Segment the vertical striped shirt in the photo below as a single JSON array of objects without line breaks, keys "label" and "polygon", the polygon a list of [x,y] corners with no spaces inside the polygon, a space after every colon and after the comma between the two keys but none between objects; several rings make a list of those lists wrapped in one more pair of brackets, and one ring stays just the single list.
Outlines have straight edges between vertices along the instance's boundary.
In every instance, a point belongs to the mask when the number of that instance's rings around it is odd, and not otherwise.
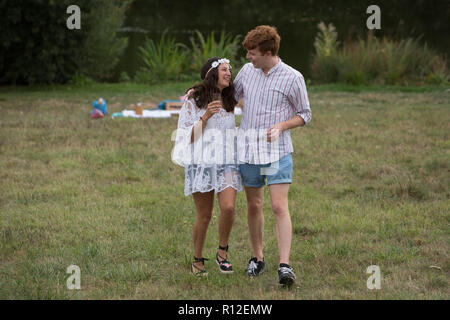
[{"label": "vertical striped shirt", "polygon": [[306,124],[311,120],[311,112],[305,82],[301,73],[280,60],[266,75],[261,69],[256,68],[250,63],[245,64],[239,72],[234,81],[236,100],[244,99],[243,116],[239,130],[240,146],[238,153],[240,162],[256,164],[265,164],[277,161],[286,155],[293,152],[292,141],[289,130],[284,130],[278,139],[271,143],[267,142],[266,133],[269,127],[275,124],[289,120],[294,116],[300,116]]}]

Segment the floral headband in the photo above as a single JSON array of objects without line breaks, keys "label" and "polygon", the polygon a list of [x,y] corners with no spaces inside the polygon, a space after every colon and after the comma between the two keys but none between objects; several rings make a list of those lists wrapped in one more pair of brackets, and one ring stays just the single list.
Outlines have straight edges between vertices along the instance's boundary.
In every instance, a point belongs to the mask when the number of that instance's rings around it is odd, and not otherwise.
[{"label": "floral headband", "polygon": [[204,78],[206,78],[208,74],[212,69],[217,67],[221,64],[223,63],[227,63],[229,66],[231,71],[232,68],[230,64],[230,63],[229,59],[223,58],[213,62],[210,69],[207,71]]}]

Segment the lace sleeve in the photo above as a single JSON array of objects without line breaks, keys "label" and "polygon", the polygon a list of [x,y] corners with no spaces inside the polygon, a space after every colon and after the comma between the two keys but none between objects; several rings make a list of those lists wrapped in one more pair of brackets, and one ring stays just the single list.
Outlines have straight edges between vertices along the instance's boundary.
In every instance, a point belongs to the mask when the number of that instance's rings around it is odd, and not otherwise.
[{"label": "lace sleeve", "polygon": [[192,130],[193,125],[199,120],[199,116],[197,116],[198,112],[198,109],[195,104],[190,100],[186,100],[183,105],[180,112],[179,117],[178,125],[178,129],[184,129],[188,130],[190,129]]},{"label": "lace sleeve", "polygon": [[175,140],[175,145],[172,154],[172,161],[181,166],[185,166],[191,162],[190,142],[191,138],[192,131],[194,124],[198,121],[200,116],[198,115],[199,111],[194,102],[186,99],[180,111],[177,130],[175,136],[172,137],[172,140]]}]

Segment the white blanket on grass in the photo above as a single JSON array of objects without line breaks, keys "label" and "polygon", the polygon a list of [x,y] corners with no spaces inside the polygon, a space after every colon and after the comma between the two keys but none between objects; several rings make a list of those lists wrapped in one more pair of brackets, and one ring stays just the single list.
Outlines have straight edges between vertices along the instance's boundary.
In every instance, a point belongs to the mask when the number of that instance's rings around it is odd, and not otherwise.
[{"label": "white blanket on grass", "polygon": [[123,117],[144,118],[170,118],[172,114],[179,114],[181,110],[158,110],[160,109],[154,110],[148,110],[144,109],[142,115],[137,115],[135,111],[136,110],[123,110],[122,113]]},{"label": "white blanket on grass", "polygon": [[[174,114],[179,114],[181,110],[162,110],[158,109],[154,110],[148,110],[144,109],[142,115],[137,115],[135,111],[136,110],[126,110],[126,109],[122,111],[122,113],[123,117],[144,118],[169,118]],[[236,106],[235,111],[235,115],[242,115],[242,109]]]}]

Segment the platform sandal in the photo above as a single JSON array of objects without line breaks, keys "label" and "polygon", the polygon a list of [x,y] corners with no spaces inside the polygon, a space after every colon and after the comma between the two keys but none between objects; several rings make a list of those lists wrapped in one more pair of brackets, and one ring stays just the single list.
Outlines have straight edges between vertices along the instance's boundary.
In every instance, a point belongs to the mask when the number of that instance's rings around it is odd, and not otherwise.
[{"label": "platform sandal", "polygon": [[[225,274],[229,274],[233,273],[233,270],[232,265],[230,261],[224,258],[219,255],[219,252],[217,252],[216,255],[216,263],[218,264],[220,272]],[[228,245],[225,247],[223,247],[219,245],[219,249],[228,252]]]},{"label": "platform sandal", "polygon": [[201,262],[204,266],[204,261],[210,259],[204,258],[198,258],[194,256],[194,261],[191,265],[191,268],[190,273],[198,277],[207,277],[208,275],[207,271],[204,268],[203,270],[197,267],[194,263],[197,262]]}]

